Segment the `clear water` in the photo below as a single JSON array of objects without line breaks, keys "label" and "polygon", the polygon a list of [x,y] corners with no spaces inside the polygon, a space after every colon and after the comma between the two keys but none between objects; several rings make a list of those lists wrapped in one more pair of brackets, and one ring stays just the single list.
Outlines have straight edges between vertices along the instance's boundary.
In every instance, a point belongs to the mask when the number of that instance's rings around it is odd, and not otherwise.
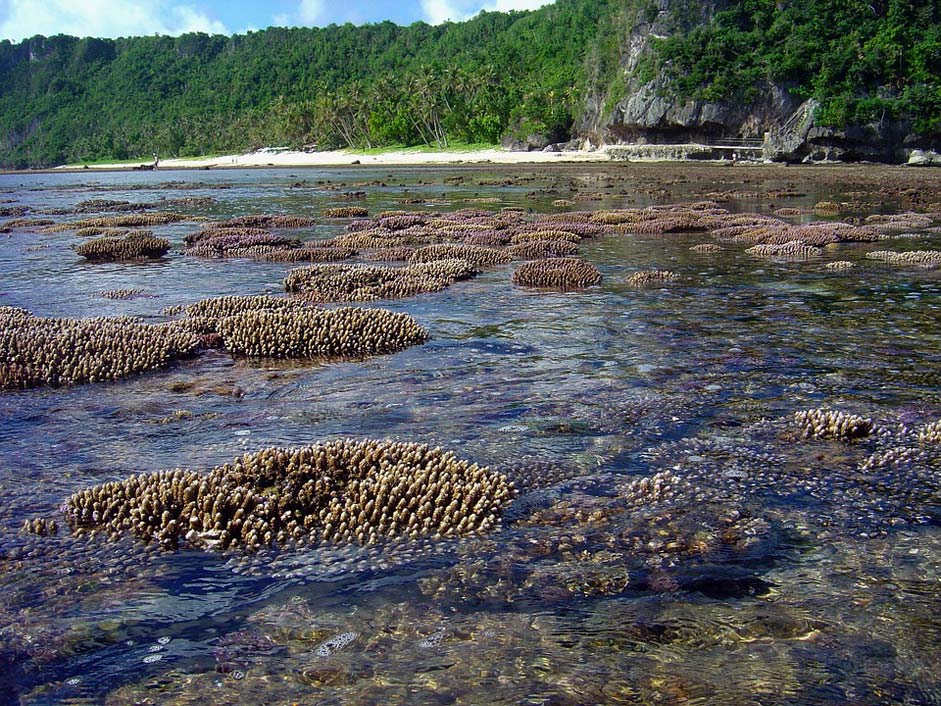
[{"label": "clear water", "polygon": [[[604,273],[602,285],[580,293],[547,293],[513,287],[509,265],[436,294],[382,304],[415,316],[432,334],[429,344],[357,363],[253,365],[214,351],[157,373],[117,383],[0,394],[0,704],[96,703],[747,704],[941,704],[941,473],[936,456],[864,470],[867,457],[916,442],[910,430],[941,418],[941,277],[937,271],[902,269],[863,259],[873,249],[938,249],[940,236],[924,232],[914,239],[833,247],[821,262],[789,263],[753,259],[738,245],[712,256],[689,252],[709,235],[613,236],[584,243],[581,252]],[[177,467],[206,469],[267,445],[302,445],[339,436],[392,438],[432,443],[512,474],[522,491],[499,531],[483,537],[372,548],[324,547],[248,557],[197,552],[161,553],[128,541],[27,536],[19,531],[25,518],[56,515],[64,498],[81,488],[134,473]],[[895,211],[906,204],[880,192],[880,176],[847,169],[844,182],[808,169],[722,170],[624,166],[547,169],[452,168],[1,175],[0,200],[38,210],[68,207],[93,197],[134,201],[211,195],[213,205],[180,211],[212,219],[252,213],[311,215],[350,202],[342,192],[364,190],[369,211],[520,207],[553,212],[552,200],[591,191],[603,196],[575,206],[590,209],[701,199],[711,190],[739,190],[724,206],[742,212],[869,196],[860,214]],[[278,293],[291,264],[196,260],[176,253],[148,264],[88,264],[72,252],[73,233],[0,235],[0,302],[49,316],[135,315],[159,322],[163,308],[221,294]],[[871,417],[884,432],[860,442],[794,441],[785,431],[793,411],[825,406]],[[670,499],[630,504],[631,482],[669,469],[679,490]],[[676,271],[680,281],[639,291],[623,283],[631,271],[656,268]],[[154,229],[177,244],[199,225],[190,222]],[[343,226],[323,220],[300,237],[319,240],[337,234]],[[101,290],[141,289],[146,297],[109,301]],[[849,272],[830,272],[822,264],[841,258],[858,263]],[[765,192],[790,188],[799,195],[769,200]],[[402,205],[418,197],[434,204]]]}]

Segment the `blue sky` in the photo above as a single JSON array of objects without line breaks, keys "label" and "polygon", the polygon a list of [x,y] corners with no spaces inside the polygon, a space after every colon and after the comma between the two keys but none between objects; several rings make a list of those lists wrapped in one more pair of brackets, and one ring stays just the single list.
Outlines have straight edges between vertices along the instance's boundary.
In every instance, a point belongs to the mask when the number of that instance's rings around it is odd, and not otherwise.
[{"label": "blue sky", "polygon": [[420,0],[416,2],[401,2],[394,0],[272,0],[257,2],[246,0],[0,0],[0,39],[19,40],[39,34],[48,36],[60,33],[81,36],[115,37],[144,35],[157,33],[176,35],[192,31],[229,34],[261,29],[271,26],[324,26],[330,24],[377,22],[388,19],[400,24],[409,24],[419,20],[434,24],[448,20],[457,21],[469,18],[482,10],[532,9],[547,4],[547,0]]}]

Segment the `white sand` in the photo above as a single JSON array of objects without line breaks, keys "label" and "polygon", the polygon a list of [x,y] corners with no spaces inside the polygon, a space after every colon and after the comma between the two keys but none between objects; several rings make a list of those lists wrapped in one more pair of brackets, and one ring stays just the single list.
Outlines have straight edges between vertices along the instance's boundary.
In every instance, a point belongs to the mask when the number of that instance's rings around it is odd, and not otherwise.
[{"label": "white sand", "polygon": [[[435,152],[403,150],[386,152],[378,154],[364,154],[343,150],[316,152],[286,151],[265,151],[217,157],[166,159],[158,162],[161,169],[185,168],[206,168],[273,167],[322,167],[351,165],[357,162],[364,166],[405,166],[471,164],[531,164],[577,162],[607,162],[610,158],[604,149],[595,151],[531,152],[507,151],[495,148],[475,151],[449,151]],[[149,162],[143,159],[139,162],[89,165],[89,169],[113,170],[118,169],[130,169]],[[59,167],[63,169],[82,169],[82,164]]]}]

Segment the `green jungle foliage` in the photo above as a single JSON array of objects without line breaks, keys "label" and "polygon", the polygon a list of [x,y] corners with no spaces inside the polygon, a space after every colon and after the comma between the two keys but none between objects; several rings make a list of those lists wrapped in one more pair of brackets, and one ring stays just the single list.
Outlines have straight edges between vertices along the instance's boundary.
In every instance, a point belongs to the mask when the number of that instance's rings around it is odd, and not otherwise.
[{"label": "green jungle foliage", "polygon": [[560,0],[535,12],[484,12],[470,21],[431,26],[420,22],[404,28],[388,22],[357,27],[351,25],[293,29],[274,28],[231,37],[190,34],[175,38],[160,36],[108,40],[62,36],[33,38],[20,43],[0,42],[0,165],[19,167],[113,159],[184,156],[240,150],[266,145],[370,148],[389,144],[446,146],[450,139],[466,143],[494,143],[506,134],[539,131],[559,140],[568,138],[585,85],[584,56],[613,0]]},{"label": "green jungle foliage", "polygon": [[[539,132],[554,140],[568,139],[590,92],[604,97],[608,109],[633,85],[660,76],[666,91],[686,98],[750,101],[768,81],[782,85],[796,95],[821,99],[818,123],[840,126],[859,121],[906,118],[920,134],[941,135],[941,17],[938,0],[712,0],[673,0],[667,4],[646,0],[560,0],[535,12],[485,12],[466,22],[400,27],[390,23],[294,29],[275,28],[231,37],[190,34],[175,38],[159,36],[109,40],[61,36],[0,43],[0,166],[20,168],[110,159],[186,156],[244,150],[267,145],[372,148],[395,144],[445,146],[451,143],[493,143],[505,136],[523,137]],[[656,41],[633,77],[625,77],[620,62],[634,26],[655,21],[669,25],[669,35]]]},{"label": "green jungle foliage", "polygon": [[774,82],[805,98],[816,97],[822,104],[816,117],[819,124],[842,127],[850,123],[909,118],[916,133],[934,135],[941,133],[941,10],[938,0],[744,0],[723,3],[709,21],[655,42],[656,69],[668,79],[673,90],[683,96],[708,100],[753,100],[761,83]]}]

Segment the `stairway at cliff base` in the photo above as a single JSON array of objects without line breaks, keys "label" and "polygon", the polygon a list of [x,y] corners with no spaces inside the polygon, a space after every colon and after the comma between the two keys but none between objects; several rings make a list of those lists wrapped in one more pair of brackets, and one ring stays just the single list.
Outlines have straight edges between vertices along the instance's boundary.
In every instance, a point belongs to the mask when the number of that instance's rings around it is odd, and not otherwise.
[{"label": "stairway at cliff base", "polygon": [[814,115],[820,103],[814,99],[809,99],[800,105],[794,112],[781,126],[766,133],[764,143],[764,151],[766,159],[774,159],[786,154],[794,153],[804,142],[814,122]]}]

